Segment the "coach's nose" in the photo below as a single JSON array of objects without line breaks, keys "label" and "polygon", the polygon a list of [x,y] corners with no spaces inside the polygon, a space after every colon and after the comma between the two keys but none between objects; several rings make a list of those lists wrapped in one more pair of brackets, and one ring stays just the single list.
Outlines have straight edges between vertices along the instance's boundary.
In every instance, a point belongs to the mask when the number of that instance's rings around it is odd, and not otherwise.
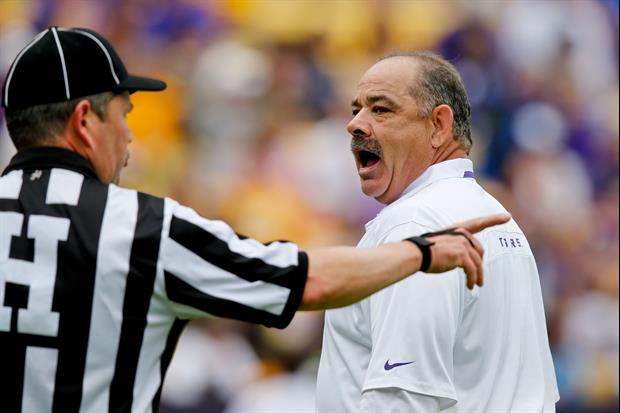
[{"label": "coach's nose", "polygon": [[364,118],[364,113],[363,115],[364,110],[362,109],[355,115],[347,125],[346,128],[349,134],[353,136],[367,137],[370,136],[371,131],[370,124]]}]

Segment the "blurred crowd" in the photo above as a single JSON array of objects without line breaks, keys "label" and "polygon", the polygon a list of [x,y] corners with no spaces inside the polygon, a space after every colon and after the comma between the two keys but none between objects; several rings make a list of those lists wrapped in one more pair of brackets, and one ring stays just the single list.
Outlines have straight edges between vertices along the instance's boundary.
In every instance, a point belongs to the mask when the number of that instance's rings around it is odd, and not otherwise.
[{"label": "blurred crowd", "polygon": [[[378,57],[393,50],[435,50],[455,64],[462,75],[471,101],[474,145],[471,153],[479,182],[508,208],[528,236],[539,266],[552,348],[561,397],[558,412],[610,412],[618,410],[619,385],[618,216],[619,121],[618,68],[618,0],[523,0],[517,1],[419,0],[0,0],[0,81],[15,55],[38,31],[49,25],[90,27],[110,38],[132,72],[164,78],[170,87],[163,93],[133,95],[135,109],[128,118],[134,133],[131,159],[121,184],[179,200],[208,217],[228,221],[238,232],[263,240],[290,239],[306,247],[357,243],[365,225],[382,207],[361,194],[345,128],[357,80]],[[208,320],[191,324],[179,344],[162,393],[161,411],[167,413],[264,411],[313,411],[314,379],[321,345],[322,313],[300,313],[286,330],[280,331],[229,320]],[[4,166],[15,151],[4,128],[0,134],[0,163]]]}]

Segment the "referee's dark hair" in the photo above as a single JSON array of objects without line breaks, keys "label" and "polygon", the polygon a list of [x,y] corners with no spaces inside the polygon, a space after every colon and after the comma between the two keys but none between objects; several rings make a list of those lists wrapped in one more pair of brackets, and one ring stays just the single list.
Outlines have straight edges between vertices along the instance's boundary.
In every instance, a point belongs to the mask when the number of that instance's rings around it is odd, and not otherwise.
[{"label": "referee's dark hair", "polygon": [[70,117],[77,104],[82,100],[88,100],[94,113],[102,120],[106,120],[108,102],[119,92],[104,92],[93,95],[56,103],[44,104],[22,108],[5,108],[5,115],[8,132],[17,150],[38,146],[49,143],[54,141],[55,137],[61,134],[67,126]]}]

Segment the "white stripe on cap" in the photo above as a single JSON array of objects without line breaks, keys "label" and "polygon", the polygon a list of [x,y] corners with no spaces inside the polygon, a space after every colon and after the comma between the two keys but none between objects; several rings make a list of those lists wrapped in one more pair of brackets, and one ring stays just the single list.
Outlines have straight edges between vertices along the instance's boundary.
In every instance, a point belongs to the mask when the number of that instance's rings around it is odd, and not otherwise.
[{"label": "white stripe on cap", "polygon": [[67,100],[70,100],[70,93],[68,79],[66,66],[64,57],[64,53],[56,31],[56,28],[52,27],[52,31],[60,57],[63,74],[66,96]]},{"label": "white stripe on cap", "polygon": [[4,96],[5,102],[4,100],[5,107],[9,107],[8,103],[9,89],[10,83],[14,72],[16,67],[24,53],[28,50],[34,45],[47,33],[49,29],[45,29],[36,36],[25,48],[20,51],[11,67],[7,77]]},{"label": "white stripe on cap", "polygon": [[59,30],[64,31],[81,34],[95,41],[97,45],[101,48],[105,55],[108,61],[110,67],[111,73],[117,85],[120,83],[120,82],[116,74],[114,69],[112,60],[106,47],[102,43],[99,39],[90,33],[81,30],[75,29],[65,29],[59,28]]}]

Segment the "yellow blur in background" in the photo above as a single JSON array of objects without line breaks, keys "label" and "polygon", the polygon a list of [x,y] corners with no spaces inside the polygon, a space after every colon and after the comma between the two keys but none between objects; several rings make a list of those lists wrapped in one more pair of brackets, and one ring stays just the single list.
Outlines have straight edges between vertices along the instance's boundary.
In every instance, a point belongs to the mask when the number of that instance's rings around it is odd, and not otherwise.
[{"label": "yellow blur in background", "polygon": [[[463,77],[472,104],[473,158],[477,179],[508,208],[527,234],[539,266],[560,393],[559,412],[617,412],[618,401],[618,0],[519,1],[411,0],[378,1],[328,0],[0,0],[0,81],[17,53],[37,32],[50,25],[94,28],[112,41],[131,72],[164,78],[170,87],[163,93],[135,93],[129,123],[134,133],[130,162],[121,184],[181,201],[211,219],[224,219],[239,232],[262,240],[291,239],[306,248],[341,243],[354,245],[381,206],[361,194],[345,127],[350,117],[350,102],[360,75],[379,57],[394,50],[435,50],[454,63]],[[321,344],[322,314],[302,313],[287,330],[277,331],[227,320],[211,320],[192,324],[180,341],[162,396],[161,412],[313,411],[316,366]],[[0,162],[5,165],[14,151],[5,129],[0,134]]]}]

